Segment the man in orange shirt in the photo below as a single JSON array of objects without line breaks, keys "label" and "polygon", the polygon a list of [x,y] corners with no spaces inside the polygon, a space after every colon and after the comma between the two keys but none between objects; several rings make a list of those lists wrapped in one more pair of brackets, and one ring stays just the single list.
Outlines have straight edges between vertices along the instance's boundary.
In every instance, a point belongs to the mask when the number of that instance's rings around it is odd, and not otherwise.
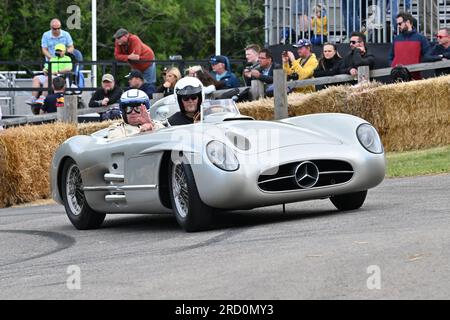
[{"label": "man in orange shirt", "polygon": [[125,28],[119,28],[114,35],[115,43],[115,51],[114,53],[116,60],[129,63],[132,69],[138,70],[142,72],[145,81],[154,86],[156,85],[156,64],[153,62],[139,62],[139,60],[154,60],[155,58],[153,50],[147,45],[142,42],[138,36],[130,33]]}]

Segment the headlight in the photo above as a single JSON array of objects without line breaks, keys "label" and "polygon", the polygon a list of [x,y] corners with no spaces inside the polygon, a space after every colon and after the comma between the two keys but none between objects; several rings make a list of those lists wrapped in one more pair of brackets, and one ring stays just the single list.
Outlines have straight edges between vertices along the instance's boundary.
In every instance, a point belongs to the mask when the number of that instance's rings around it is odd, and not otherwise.
[{"label": "headlight", "polygon": [[380,154],[378,153],[383,153],[383,148],[380,137],[379,136],[375,128],[372,126],[368,124],[361,124],[357,129],[357,135],[358,139],[362,146],[370,152]]},{"label": "headlight", "polygon": [[239,163],[233,151],[228,147],[224,144],[218,141],[212,141],[207,144],[206,148],[206,152],[209,160],[216,166],[221,169],[227,171],[236,171],[239,167]]}]

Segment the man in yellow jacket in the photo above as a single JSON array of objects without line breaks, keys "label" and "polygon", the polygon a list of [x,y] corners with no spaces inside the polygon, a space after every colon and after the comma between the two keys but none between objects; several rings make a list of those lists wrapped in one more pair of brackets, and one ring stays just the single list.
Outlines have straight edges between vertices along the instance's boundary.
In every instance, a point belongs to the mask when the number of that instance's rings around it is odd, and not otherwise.
[{"label": "man in yellow jacket", "polygon": [[[282,57],[283,65],[283,69],[289,78],[294,79],[302,80],[312,78],[314,71],[318,65],[318,61],[314,53],[312,53],[312,43],[308,40],[300,39],[297,44],[293,45],[297,50],[297,52],[300,58],[296,60],[294,55],[291,51],[287,51],[283,52]],[[306,87],[296,88],[292,91],[302,93],[307,93],[315,91],[315,87],[312,85]]]}]

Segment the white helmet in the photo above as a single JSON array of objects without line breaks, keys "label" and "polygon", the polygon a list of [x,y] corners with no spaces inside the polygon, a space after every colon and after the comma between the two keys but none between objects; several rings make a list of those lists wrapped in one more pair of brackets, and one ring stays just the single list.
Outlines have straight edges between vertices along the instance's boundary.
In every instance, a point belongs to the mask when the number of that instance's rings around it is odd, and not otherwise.
[{"label": "white helmet", "polygon": [[174,88],[174,95],[181,112],[185,113],[184,107],[181,99],[185,96],[190,96],[194,95],[198,96],[197,112],[199,111],[201,105],[205,98],[204,89],[203,91],[203,86],[200,80],[194,77],[187,76],[179,80],[176,84]]},{"label": "white helmet", "polygon": [[121,110],[123,119],[124,119],[125,123],[128,123],[127,116],[126,108],[129,107],[133,107],[142,105],[142,104],[146,106],[148,110],[150,106],[150,100],[148,96],[144,91],[137,89],[131,89],[126,91],[121,95],[121,96],[119,105]]}]

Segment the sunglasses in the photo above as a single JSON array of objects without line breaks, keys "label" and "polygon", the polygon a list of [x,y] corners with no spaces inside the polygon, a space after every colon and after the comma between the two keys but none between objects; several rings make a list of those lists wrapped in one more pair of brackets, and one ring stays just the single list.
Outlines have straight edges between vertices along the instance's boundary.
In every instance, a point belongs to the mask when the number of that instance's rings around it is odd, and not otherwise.
[{"label": "sunglasses", "polygon": [[364,42],[359,40],[357,41],[350,41],[350,44],[354,45],[354,44],[358,43],[362,43]]},{"label": "sunglasses", "polygon": [[56,28],[52,27],[52,30],[60,30],[61,28],[62,27]]},{"label": "sunglasses", "polygon": [[187,96],[183,96],[182,99],[184,101],[194,100],[198,99],[198,96],[196,95],[191,95]]},{"label": "sunglasses", "polygon": [[399,26],[403,24],[404,22],[403,20],[402,22],[398,22],[397,25]]},{"label": "sunglasses", "polygon": [[447,37],[448,36],[437,35],[436,38],[438,39],[442,39]]}]

